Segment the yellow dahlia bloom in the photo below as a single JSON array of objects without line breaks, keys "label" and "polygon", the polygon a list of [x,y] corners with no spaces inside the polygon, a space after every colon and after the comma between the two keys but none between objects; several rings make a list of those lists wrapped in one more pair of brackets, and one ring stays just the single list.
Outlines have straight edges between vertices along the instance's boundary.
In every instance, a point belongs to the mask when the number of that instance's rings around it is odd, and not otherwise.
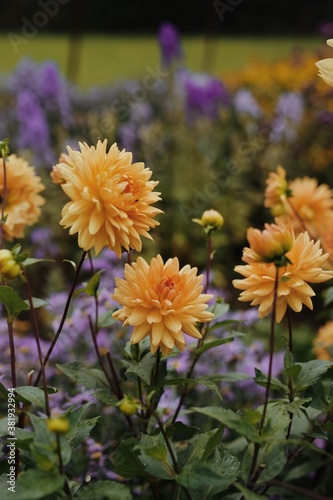
[{"label": "yellow dahlia bloom", "polygon": [[[5,240],[11,241],[15,238],[23,238],[25,227],[32,225],[37,222],[41,212],[40,208],[45,202],[44,198],[38,194],[45,189],[40,177],[36,175],[34,167],[30,166],[27,161],[13,154],[8,156],[6,164],[6,187],[5,212],[6,221],[3,226]],[[3,200],[4,194],[4,170],[0,167],[0,195]]]},{"label": "yellow dahlia bloom", "polygon": [[290,182],[290,187],[292,195],[286,204],[286,215],[292,222],[296,234],[308,230],[313,237],[317,237],[324,231],[327,226],[332,226],[333,222],[333,191],[328,185],[324,184],[318,185],[318,181],[314,178],[307,177],[297,178]]},{"label": "yellow dahlia bloom", "polygon": [[142,162],[132,163],[132,154],[124,150],[120,151],[115,143],[107,151],[107,141],[98,141],[96,147],[79,142],[80,151],[75,151],[68,147],[68,155],[63,162],[56,164],[56,171],[65,182],[61,184],[63,190],[71,200],[63,208],[60,224],[70,229],[70,234],[78,233],[78,245],[85,250],[94,248],[97,255],[106,246],[115,251],[116,255],[120,257],[123,249],[141,251],[142,245],[140,236],[152,239],[148,231],[159,224],[154,217],[162,211],[150,206],[160,200],[159,193],[153,191],[158,182],[150,180],[152,173]]},{"label": "yellow dahlia bloom", "polygon": [[284,204],[284,200],[291,195],[288,183],[286,179],[286,171],[280,166],[277,167],[277,172],[271,172],[268,177],[266,181],[265,198],[264,202],[264,206],[271,209],[271,211],[274,216],[281,215],[285,212]]},{"label": "yellow dahlia bloom", "polygon": [[326,281],[333,277],[333,271],[322,269],[327,260],[329,254],[323,254],[319,241],[315,242],[311,240],[307,232],[299,234],[292,247],[286,254],[287,264],[277,268],[274,263],[252,262],[246,265],[237,265],[234,270],[246,279],[233,279],[233,286],[238,289],[243,290],[240,295],[239,300],[245,302],[250,302],[254,306],[258,306],[258,317],[263,318],[269,315],[273,308],[275,284],[277,278],[276,322],[280,322],[284,316],[288,305],[293,310],[297,312],[301,311],[303,304],[312,310],[313,306],[311,298],[315,293],[308,283],[318,283]]},{"label": "yellow dahlia bloom", "polygon": [[[333,58],[326,58],[315,63],[319,70],[318,74],[323,80],[326,83],[330,86],[333,86]],[[333,47],[333,39],[329,39],[328,41],[327,39],[327,44],[331,47]]]},{"label": "yellow dahlia bloom", "polygon": [[279,262],[291,248],[294,242],[294,233],[292,227],[284,224],[265,224],[265,229],[262,231],[252,227],[247,230],[247,238],[251,248],[245,247],[243,251],[243,260],[248,263],[255,261],[262,262],[274,262],[276,265],[278,260]]},{"label": "yellow dahlia bloom", "polygon": [[162,256],[158,255],[148,264],[143,258],[138,257],[137,262],[131,265],[125,264],[124,279],[117,278],[115,291],[112,298],[124,307],[113,313],[113,317],[123,322],[123,326],[130,325],[134,327],[130,341],[135,344],[148,335],[150,336],[151,353],[155,353],[159,347],[164,355],[171,353],[175,346],[183,352],[185,344],[183,333],[200,340],[201,335],[194,324],[198,322],[204,322],[212,320],[213,314],[207,311],[207,301],[211,299],[213,295],[201,293],[203,289],[202,283],[203,275],[197,276],[197,268],[192,268],[188,265],[179,270],[179,262],[177,258],[170,258],[164,264]]},{"label": "yellow dahlia bloom", "polygon": [[328,321],[326,324],[320,327],[315,338],[313,342],[313,348],[312,350],[316,357],[319,359],[330,361],[331,359],[333,363],[333,321]]}]

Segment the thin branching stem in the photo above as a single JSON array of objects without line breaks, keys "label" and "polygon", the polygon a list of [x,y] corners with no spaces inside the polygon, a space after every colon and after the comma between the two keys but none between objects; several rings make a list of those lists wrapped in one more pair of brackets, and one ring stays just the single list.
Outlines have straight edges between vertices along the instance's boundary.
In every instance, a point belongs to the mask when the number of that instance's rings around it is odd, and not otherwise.
[{"label": "thin branching stem", "polygon": [[70,304],[77,285],[78,277],[87,254],[87,251],[84,251],[82,255],[79,263],[77,267],[72,285],[67,299],[62,317],[57,331],[46,354],[41,367],[37,375],[34,385],[37,386],[42,375],[42,371],[45,367],[48,362],[51,355],[61,333],[68,313]]},{"label": "thin branching stem", "polygon": [[47,384],[45,370],[45,366],[43,366],[43,356],[40,343],[40,336],[38,323],[37,319],[36,312],[33,302],[32,292],[27,271],[23,266],[23,272],[25,279],[28,298],[31,315],[33,327],[34,334],[36,342],[39,361],[40,365],[42,382],[43,384],[45,403],[45,411],[47,416],[50,416],[50,411]]}]

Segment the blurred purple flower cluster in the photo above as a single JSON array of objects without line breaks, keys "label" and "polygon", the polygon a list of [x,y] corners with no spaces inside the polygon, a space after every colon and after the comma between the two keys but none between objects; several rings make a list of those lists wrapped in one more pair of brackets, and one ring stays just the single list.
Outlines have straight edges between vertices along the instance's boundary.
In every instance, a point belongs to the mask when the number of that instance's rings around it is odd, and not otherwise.
[{"label": "blurred purple flower cluster", "polygon": [[[29,160],[36,166],[48,166],[54,163],[59,153],[59,139],[58,135],[61,128],[67,130],[71,124],[72,117],[71,94],[72,90],[69,84],[62,75],[56,63],[52,61],[46,61],[40,65],[29,59],[23,59],[15,70],[7,79],[3,91],[8,94],[13,111],[10,115],[6,114],[0,128],[1,137],[10,137],[11,149],[17,153],[24,152],[30,156]],[[17,133],[12,133],[14,128]]]}]

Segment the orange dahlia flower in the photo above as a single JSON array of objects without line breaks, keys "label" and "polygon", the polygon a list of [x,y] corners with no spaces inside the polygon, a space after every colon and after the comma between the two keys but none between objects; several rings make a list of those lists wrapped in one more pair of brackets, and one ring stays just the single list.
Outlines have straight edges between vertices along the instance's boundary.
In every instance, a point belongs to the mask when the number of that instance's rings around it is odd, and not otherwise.
[{"label": "orange dahlia flower", "polygon": [[65,161],[56,165],[57,176],[63,178],[65,182],[61,184],[62,188],[71,200],[63,208],[60,224],[70,229],[70,234],[78,233],[78,245],[85,250],[94,248],[97,255],[106,246],[115,251],[116,255],[120,257],[123,249],[141,251],[142,245],[140,236],[152,239],[148,231],[159,224],[154,217],[163,211],[150,206],[160,200],[159,193],[153,191],[158,182],[150,180],[152,173],[142,162],[132,163],[132,154],[124,150],[120,151],[114,143],[107,152],[107,141],[98,141],[96,147],[79,142],[80,151],[75,151],[68,147],[68,155]]},{"label": "orange dahlia flower", "polygon": [[[41,181],[40,177],[36,175],[34,167],[30,166],[27,161],[13,154],[8,156],[6,164],[6,184],[5,207],[4,213],[6,220],[3,226],[4,236],[6,240],[11,241],[15,238],[23,238],[25,227],[32,225],[37,222],[41,212],[40,208],[45,202],[44,198],[38,194],[45,188]],[[4,169],[0,167],[0,194],[2,200],[4,196]]]},{"label": "orange dahlia flower", "polygon": [[333,321],[328,321],[327,323],[320,327],[315,338],[313,342],[313,347],[312,351],[318,359],[326,360],[328,361],[332,360],[333,364]]},{"label": "orange dahlia flower", "polygon": [[291,194],[288,183],[286,179],[286,171],[280,166],[277,167],[277,172],[271,172],[268,177],[266,181],[265,197],[264,206],[271,209],[271,211],[274,216],[281,215],[285,212],[284,202]]},{"label": "orange dahlia flower", "polygon": [[203,275],[197,276],[197,268],[192,268],[188,265],[179,270],[179,262],[177,258],[170,258],[164,264],[162,256],[158,255],[148,264],[143,258],[138,257],[137,262],[131,265],[125,264],[124,279],[117,278],[115,291],[112,297],[124,307],[113,313],[113,317],[123,322],[124,326],[128,325],[135,326],[130,341],[135,344],[148,335],[150,336],[151,353],[155,353],[159,347],[163,355],[171,353],[175,346],[183,352],[185,344],[183,333],[200,340],[201,335],[195,325],[198,322],[210,321],[214,315],[207,310],[207,301],[211,299],[213,295],[201,293],[203,289],[202,283]]},{"label": "orange dahlia flower", "polygon": [[255,261],[262,262],[273,262],[276,264],[282,260],[285,255],[291,248],[294,242],[294,233],[291,226],[280,224],[265,224],[265,229],[262,231],[252,227],[247,230],[247,238],[250,245],[250,248],[245,247],[243,253],[243,260],[248,263]]},{"label": "orange dahlia flower", "polygon": [[297,312],[301,311],[303,304],[312,310],[313,306],[311,298],[315,293],[308,283],[318,283],[326,281],[333,277],[333,271],[322,269],[327,260],[329,254],[323,254],[319,241],[315,242],[311,240],[307,232],[299,234],[291,248],[285,255],[287,259],[285,266],[277,267],[274,263],[252,262],[246,265],[237,265],[234,270],[246,279],[233,279],[233,286],[238,289],[243,290],[240,295],[239,300],[245,302],[249,301],[254,306],[258,306],[258,317],[263,318],[269,315],[273,308],[275,287],[277,281],[276,316],[276,322],[280,322],[284,316],[288,305],[293,310]]},{"label": "orange dahlia flower", "polygon": [[282,219],[285,220],[285,216],[292,221],[293,227],[297,235],[307,229],[313,237],[317,237],[324,231],[327,226],[332,226],[333,222],[333,191],[328,185],[324,184],[318,185],[318,181],[314,178],[305,177],[303,178],[297,178],[290,182],[290,187],[292,195],[286,204],[286,212]]}]

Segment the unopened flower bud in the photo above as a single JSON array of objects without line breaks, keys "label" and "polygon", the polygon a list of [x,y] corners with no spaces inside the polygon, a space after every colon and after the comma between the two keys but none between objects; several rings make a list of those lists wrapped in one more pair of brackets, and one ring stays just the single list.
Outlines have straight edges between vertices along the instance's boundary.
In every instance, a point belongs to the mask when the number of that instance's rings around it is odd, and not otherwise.
[{"label": "unopened flower bud", "polygon": [[13,255],[10,250],[6,249],[0,249],[0,273],[4,278],[9,279],[13,279],[19,276],[21,271],[21,267],[15,260]]},{"label": "unopened flower bud", "polygon": [[211,210],[206,210],[202,215],[201,219],[192,219],[192,221],[197,223],[201,225],[206,233],[210,233],[211,231],[216,230],[221,228],[224,222],[224,218],[223,217],[220,213],[213,209],[209,209]]},{"label": "unopened flower bud", "polygon": [[117,405],[120,410],[121,411],[127,416],[131,416],[136,414],[137,412],[141,407],[141,403],[136,400],[131,396],[129,396],[125,395],[123,399],[119,401]]},{"label": "unopened flower bud", "polygon": [[70,424],[68,419],[64,417],[52,417],[48,419],[47,424],[48,429],[52,432],[54,432],[60,434],[64,434],[68,432],[70,428]]}]

